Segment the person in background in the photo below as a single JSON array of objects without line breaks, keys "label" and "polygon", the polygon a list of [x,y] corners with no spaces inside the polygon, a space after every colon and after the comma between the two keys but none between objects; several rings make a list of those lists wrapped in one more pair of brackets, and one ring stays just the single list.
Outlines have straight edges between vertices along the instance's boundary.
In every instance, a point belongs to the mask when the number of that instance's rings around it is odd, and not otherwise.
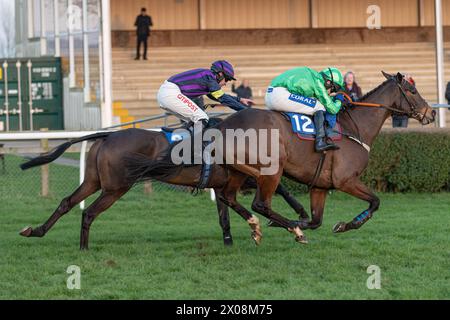
[{"label": "person in background", "polygon": [[358,101],[362,96],[362,91],[361,89],[356,82],[354,73],[352,71],[348,71],[350,72],[347,72],[344,78],[345,88],[346,91],[352,99],[354,101]]},{"label": "person in background", "polygon": [[[408,128],[409,118],[407,115],[403,115],[394,114],[392,117],[393,128]],[[409,74],[405,74],[405,79],[415,86],[415,82],[413,78]]]},{"label": "person in background", "polygon": [[137,52],[135,60],[139,60],[140,58],[140,52],[141,44],[144,44],[144,52],[143,56],[144,60],[147,60],[148,39],[150,35],[150,27],[154,25],[153,24],[151,17],[146,14],[146,8],[142,8],[141,10],[141,14],[136,18],[135,25],[137,28],[136,33],[137,31]]},{"label": "person in background", "polygon": [[[446,89],[445,96],[449,105],[450,105],[450,82],[448,82],[447,85]],[[450,110],[450,106],[448,109]]]},{"label": "person in background", "polygon": [[238,97],[241,98],[253,100],[253,95],[252,90],[249,84],[249,80],[245,79],[244,79],[239,87],[235,88],[235,83],[232,84],[232,92],[237,94]]}]

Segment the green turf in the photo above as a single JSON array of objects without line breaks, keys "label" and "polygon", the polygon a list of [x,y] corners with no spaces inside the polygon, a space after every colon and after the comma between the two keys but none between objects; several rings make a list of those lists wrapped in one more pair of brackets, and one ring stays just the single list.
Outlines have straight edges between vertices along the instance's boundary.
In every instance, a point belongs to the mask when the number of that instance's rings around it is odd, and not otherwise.
[{"label": "green turf", "polygon": [[66,158],[74,160],[80,160],[80,153],[66,153],[62,156],[65,158]]},{"label": "green turf", "polygon": [[[78,251],[81,213],[78,208],[65,216],[44,239],[24,239],[17,232],[26,225],[36,226],[45,221],[67,192],[64,188],[57,188],[48,199],[38,198],[39,182],[36,178],[36,172],[15,173],[11,166],[18,160],[8,158],[9,174],[0,177],[1,224],[0,233],[0,299],[282,299],[450,299],[449,194],[381,194],[381,208],[374,218],[360,230],[338,235],[331,234],[333,224],[342,220],[348,221],[365,209],[366,204],[341,193],[332,193],[327,202],[324,225],[318,231],[305,231],[311,243],[306,246],[295,243],[292,235],[281,229],[268,229],[262,217],[264,238],[261,247],[255,247],[250,237],[250,228],[236,214],[231,213],[235,245],[231,248],[224,248],[215,208],[206,193],[194,198],[187,193],[159,189],[150,196],[144,196],[142,190],[134,190],[99,218],[92,227],[89,252]],[[52,167],[54,185],[65,183],[69,191],[77,180],[77,170]],[[66,288],[67,268],[70,264],[81,267],[81,290],[70,291]],[[369,265],[378,265],[381,269],[381,290],[369,290],[366,286]],[[288,217],[295,218],[294,213],[277,197],[273,206]],[[242,197],[242,201],[248,207],[251,202],[251,197]],[[304,204],[309,205],[305,195],[300,197]],[[36,189],[34,193],[23,191]]]}]

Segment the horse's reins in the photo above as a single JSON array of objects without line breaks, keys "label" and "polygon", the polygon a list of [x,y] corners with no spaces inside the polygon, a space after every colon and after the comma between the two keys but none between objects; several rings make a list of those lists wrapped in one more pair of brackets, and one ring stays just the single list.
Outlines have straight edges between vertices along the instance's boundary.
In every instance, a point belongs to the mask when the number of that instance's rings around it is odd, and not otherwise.
[{"label": "horse's reins", "polygon": [[338,94],[342,94],[348,101],[351,105],[356,106],[364,107],[383,108],[399,114],[403,114],[414,117],[419,116],[421,116],[422,121],[424,117],[424,115],[420,115],[415,109],[414,104],[411,102],[402,86],[396,80],[396,84],[400,90],[404,98],[408,103],[411,109],[410,111],[406,111],[381,104],[375,103],[370,103],[353,101],[349,95],[347,93],[343,92],[338,92]]},{"label": "horse's reins", "polygon": [[[351,97],[347,93],[343,92],[338,92],[338,94],[342,94],[347,100],[349,104],[353,106],[375,108],[383,108],[391,111],[395,113],[403,114],[414,117],[421,116],[421,122],[426,115],[421,115],[415,110],[414,105],[410,100],[407,95],[402,86],[396,80],[396,83],[400,90],[403,96],[408,103],[411,109],[411,111],[406,112],[406,111],[390,107],[382,104],[376,103],[370,103],[353,101]],[[359,128],[355,121],[347,109],[344,109],[356,129],[358,138],[343,132],[339,132],[358,144],[360,144],[369,154],[371,150],[370,146],[363,142],[360,136]],[[310,191],[315,185],[320,177],[323,167],[324,161],[326,156],[326,152],[323,152],[320,159],[314,176],[312,181],[309,186]]]}]

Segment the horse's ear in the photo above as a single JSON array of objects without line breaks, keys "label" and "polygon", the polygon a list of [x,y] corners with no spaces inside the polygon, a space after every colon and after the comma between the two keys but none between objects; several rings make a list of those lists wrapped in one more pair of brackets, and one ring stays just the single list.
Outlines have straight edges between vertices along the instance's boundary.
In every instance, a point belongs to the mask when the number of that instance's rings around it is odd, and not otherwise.
[{"label": "horse's ear", "polygon": [[402,83],[404,77],[403,74],[402,75],[399,71],[396,76],[397,81],[400,83]]},{"label": "horse's ear", "polygon": [[389,80],[389,78],[390,80],[393,76],[383,71],[381,71],[384,77]]}]

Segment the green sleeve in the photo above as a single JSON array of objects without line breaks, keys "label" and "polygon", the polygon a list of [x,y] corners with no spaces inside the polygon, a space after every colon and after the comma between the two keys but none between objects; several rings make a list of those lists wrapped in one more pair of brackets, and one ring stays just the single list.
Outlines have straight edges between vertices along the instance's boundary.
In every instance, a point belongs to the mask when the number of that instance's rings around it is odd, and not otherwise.
[{"label": "green sleeve", "polygon": [[315,84],[315,91],[317,99],[322,103],[328,112],[332,114],[336,114],[340,111],[342,104],[342,102],[338,100],[337,101],[333,101],[333,99],[329,96],[327,91],[325,87],[321,81],[316,79]]}]

